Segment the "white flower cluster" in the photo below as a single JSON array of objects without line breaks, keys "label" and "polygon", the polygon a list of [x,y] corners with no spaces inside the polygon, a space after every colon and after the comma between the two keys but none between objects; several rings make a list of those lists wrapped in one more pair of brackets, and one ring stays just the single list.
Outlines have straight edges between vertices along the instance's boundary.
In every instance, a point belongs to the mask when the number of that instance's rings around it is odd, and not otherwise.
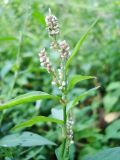
[{"label": "white flower cluster", "polygon": [[57,85],[57,81],[56,77],[54,77],[52,83],[52,85]]},{"label": "white flower cluster", "polygon": [[[52,80],[52,85],[56,85],[57,83],[58,82],[59,88],[60,90],[64,90],[65,85],[65,81],[63,81],[63,76],[62,69],[58,69],[58,77],[54,77],[53,82]],[[57,80],[56,78],[58,78],[58,81]]]},{"label": "white flower cluster", "polygon": [[49,74],[51,71],[51,67],[49,59],[46,55],[45,48],[41,50],[39,54],[39,55],[41,66],[46,68]]},{"label": "white flower cluster", "polygon": [[64,90],[65,85],[65,81],[63,81],[63,75],[62,68],[60,69],[58,69],[59,82],[60,86],[59,88],[60,90]]},{"label": "white flower cluster", "polygon": [[58,21],[56,17],[57,16],[55,16],[51,14],[51,10],[48,16],[47,15],[45,19],[48,30],[49,35],[52,36],[60,34],[59,33],[59,28]]},{"label": "white flower cluster", "polygon": [[73,121],[72,116],[70,116],[67,121],[67,137],[68,139],[70,144],[73,144],[74,143],[73,138],[73,132],[72,127],[74,122]]},{"label": "white flower cluster", "polygon": [[62,59],[67,59],[69,56],[69,48],[70,48],[66,41],[64,40],[59,43],[60,49],[60,55]]}]

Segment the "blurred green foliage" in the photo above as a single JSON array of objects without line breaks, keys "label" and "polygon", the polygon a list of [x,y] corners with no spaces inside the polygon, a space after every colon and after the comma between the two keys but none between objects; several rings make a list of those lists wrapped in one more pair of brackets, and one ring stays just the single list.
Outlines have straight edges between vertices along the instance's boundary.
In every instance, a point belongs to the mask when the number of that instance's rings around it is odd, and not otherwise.
[{"label": "blurred green foliage", "polygon": [[[92,97],[85,98],[78,104],[73,113],[75,121],[74,128],[75,151],[76,159],[82,159],[84,156],[95,153],[99,150],[110,147],[119,146],[120,142],[119,129],[120,129],[119,120],[114,120],[114,122],[108,123],[104,117],[111,112],[120,112],[120,33],[120,0],[71,0],[67,1],[53,0],[47,1],[41,0],[2,0],[0,3],[0,81],[0,101],[1,103],[16,96],[33,90],[40,91],[44,91],[49,93],[57,91],[51,86],[51,78],[46,71],[40,68],[38,56],[39,49],[43,47],[49,48],[50,42],[47,33],[44,19],[49,7],[50,7],[53,13],[58,17],[61,31],[60,36],[63,39],[67,40],[71,47],[71,52],[79,39],[83,35],[96,18],[100,20],[92,30],[73,61],[70,66],[70,75],[77,74],[96,76],[97,80],[86,81],[76,85],[75,89],[70,94],[75,96],[79,93],[93,87],[93,86],[102,85],[96,96],[94,93]],[[0,112],[0,138],[11,133],[10,129],[17,124],[38,115],[43,115],[47,116],[51,114],[51,108],[53,107],[60,108],[55,101],[53,104],[52,100],[43,101],[36,101],[36,103],[22,104],[16,108],[11,109],[5,112]],[[34,159],[39,160],[48,160],[48,154],[50,159],[55,160],[55,155],[54,153],[55,147],[37,147],[23,148],[19,147],[15,148],[5,148],[1,147],[0,152],[0,160],[4,159],[7,160],[13,158],[17,160],[21,159],[28,160]],[[43,135],[48,139],[59,144],[61,143],[61,129],[55,125],[41,123],[26,130]],[[56,53],[52,53],[49,51],[51,60],[56,63]]]}]

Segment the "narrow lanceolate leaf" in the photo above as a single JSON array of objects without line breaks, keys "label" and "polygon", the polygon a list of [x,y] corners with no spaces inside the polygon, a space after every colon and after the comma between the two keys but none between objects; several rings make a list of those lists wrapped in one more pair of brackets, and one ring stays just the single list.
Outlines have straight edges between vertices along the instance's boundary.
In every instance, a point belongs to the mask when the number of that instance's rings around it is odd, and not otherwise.
[{"label": "narrow lanceolate leaf", "polygon": [[78,102],[80,100],[88,95],[90,95],[93,91],[97,90],[100,86],[93,88],[83,93],[79,96],[77,97],[72,101],[68,111],[69,114],[69,112]]},{"label": "narrow lanceolate leaf", "polygon": [[8,135],[0,139],[0,146],[5,147],[14,147],[18,146],[27,147],[35,146],[48,145],[56,145],[55,143],[37,134],[30,132],[24,132],[20,134],[19,133],[15,134]]},{"label": "narrow lanceolate leaf", "polygon": [[53,122],[59,124],[63,124],[63,121],[55,118],[53,118],[42,116],[37,116],[31,119],[16,126],[11,130],[18,129],[28,127],[29,127],[40,122]]},{"label": "narrow lanceolate leaf", "polygon": [[72,77],[68,84],[68,90],[73,88],[75,84],[84,80],[96,78],[97,77],[89,76],[84,76],[80,75],[76,75]]},{"label": "narrow lanceolate leaf", "polygon": [[66,64],[66,69],[67,71],[68,67],[70,64],[72,60],[80,48],[82,44],[91,30],[98,21],[98,20],[99,19],[95,20],[95,22],[91,25],[87,31],[78,42],[75,47],[73,51]]},{"label": "narrow lanceolate leaf", "polygon": [[1,104],[0,105],[0,111],[1,111],[8,108],[15,107],[17,105],[26,103],[31,102],[33,102],[37,100],[46,99],[55,99],[53,98],[58,99],[60,98],[57,96],[51,95],[47,93],[38,91],[32,91],[32,92],[19,96],[14,99],[11,100],[5,103]]}]

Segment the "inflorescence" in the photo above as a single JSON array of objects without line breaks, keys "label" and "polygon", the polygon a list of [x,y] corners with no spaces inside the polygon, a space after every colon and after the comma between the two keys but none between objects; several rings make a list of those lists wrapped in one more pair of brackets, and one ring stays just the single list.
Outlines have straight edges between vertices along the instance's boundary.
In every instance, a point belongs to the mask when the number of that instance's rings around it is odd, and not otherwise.
[{"label": "inflorescence", "polygon": [[[64,40],[58,42],[57,39],[58,34],[59,36],[60,31],[58,21],[55,15],[52,14],[50,8],[49,10],[49,14],[45,19],[46,24],[48,33],[52,40],[50,48],[56,50],[59,54],[61,63],[60,64],[59,68],[56,70],[53,68],[45,50],[45,48],[40,51],[39,54],[39,55],[41,66],[45,68],[48,72],[49,73],[51,73],[53,77],[52,84],[53,85],[57,86],[61,91],[63,93],[65,91],[66,85],[67,83],[65,79],[64,70],[65,64],[70,55],[70,48],[67,42]],[[73,133],[72,129],[73,121],[71,116],[69,116],[69,118],[67,120],[67,136],[69,143],[69,144],[73,143]]]},{"label": "inflorescence", "polygon": [[69,144],[72,144],[73,142],[73,129],[72,129],[74,122],[71,114],[70,114],[67,120],[67,135],[69,142]]}]

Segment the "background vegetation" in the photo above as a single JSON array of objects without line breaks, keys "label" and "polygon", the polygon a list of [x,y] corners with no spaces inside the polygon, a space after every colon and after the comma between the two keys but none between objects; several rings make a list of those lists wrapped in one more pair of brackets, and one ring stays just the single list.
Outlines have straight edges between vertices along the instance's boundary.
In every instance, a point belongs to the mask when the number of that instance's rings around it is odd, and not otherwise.
[{"label": "background vegetation", "polygon": [[[61,30],[60,38],[67,40],[71,47],[71,52],[79,39],[83,35],[96,18],[99,18],[99,20],[92,30],[71,64],[70,73],[72,75],[76,73],[83,75],[97,76],[97,80],[89,80],[77,85],[73,92],[71,92],[71,96],[84,91],[95,86],[101,86],[97,93],[85,98],[78,104],[73,113],[75,123],[74,128],[75,154],[75,159],[79,160],[83,160],[85,156],[93,154],[102,149],[112,147],[119,146],[120,142],[120,72],[120,4],[119,0],[72,0],[66,1],[53,0],[47,1],[41,0],[2,0],[0,3],[0,81],[0,103],[4,102],[23,93],[26,93],[33,90],[44,91],[49,93],[57,91],[51,86],[51,79],[46,71],[40,68],[38,55],[39,49],[43,47],[49,48],[50,42],[47,33],[44,19],[49,7],[50,7],[53,13],[58,17]],[[47,100],[45,101],[36,101],[36,103],[32,103],[21,105],[17,107],[0,113],[0,136],[1,138],[11,133],[11,129],[13,126],[38,115],[50,116],[51,110],[56,113],[59,118],[60,115],[55,108],[59,108],[56,103],[51,100]],[[56,159],[55,156],[54,151],[56,147],[33,147],[25,148],[19,147],[13,148],[0,147],[0,160],[7,158],[4,160],[12,159],[13,156],[15,160],[41,160],[43,159],[48,160],[48,154],[50,160]],[[61,133],[60,128],[49,123],[41,123],[25,130],[30,131],[44,136],[60,145],[61,142]],[[56,64],[56,53],[49,55]]]}]

